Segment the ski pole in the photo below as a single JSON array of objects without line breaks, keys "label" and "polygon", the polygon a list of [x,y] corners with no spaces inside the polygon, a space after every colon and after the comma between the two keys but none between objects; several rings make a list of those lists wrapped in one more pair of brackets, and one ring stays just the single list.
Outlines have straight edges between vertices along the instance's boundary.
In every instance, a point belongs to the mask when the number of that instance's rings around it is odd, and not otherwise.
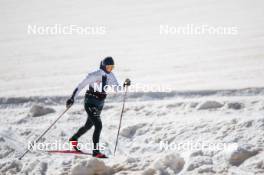
[{"label": "ski pole", "polygon": [[36,140],[36,141],[33,142],[33,144],[30,144],[30,148],[26,148],[28,149],[17,159],[21,160],[30,150],[34,145],[36,143],[50,130],[53,125],[55,125],[56,122],[69,110],[71,106],[70,106],[68,107],[67,107],[65,111],[50,125]]},{"label": "ski pole", "polygon": [[125,90],[126,88],[125,93],[123,99],[123,104],[121,113],[120,118],[118,131],[117,135],[116,140],[114,151],[114,156],[115,154],[118,143],[118,139],[121,126],[122,119],[125,105],[126,97],[128,89],[126,85],[126,87]]}]

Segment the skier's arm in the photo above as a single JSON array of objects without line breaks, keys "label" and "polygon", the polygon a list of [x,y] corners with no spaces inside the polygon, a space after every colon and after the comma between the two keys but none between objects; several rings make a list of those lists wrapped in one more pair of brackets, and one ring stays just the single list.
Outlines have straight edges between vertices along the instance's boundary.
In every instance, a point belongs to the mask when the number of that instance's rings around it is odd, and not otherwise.
[{"label": "skier's arm", "polygon": [[89,73],[82,81],[83,82],[80,82],[73,92],[71,98],[67,100],[66,105],[67,107],[71,106],[74,102],[76,98],[83,88],[89,84],[91,84],[96,81],[97,77],[98,78],[97,74],[99,73],[96,72],[91,72],[93,73]]},{"label": "skier's arm", "polygon": [[73,98],[75,100],[76,98],[85,86],[86,86],[92,82],[92,78],[91,74],[88,74],[78,85],[74,91],[71,98]]},{"label": "skier's arm", "polygon": [[[114,74],[112,74],[110,84],[113,85],[114,85],[114,91],[117,92],[118,92],[118,89],[122,89],[122,87],[118,82]],[[123,87],[128,86],[132,85],[131,84],[130,78],[129,80],[128,78],[124,81],[123,86]]]},{"label": "skier's arm", "polygon": [[118,81],[117,80],[114,74],[112,72],[111,74],[111,78],[109,80],[109,85],[112,86],[114,91],[117,92],[118,92],[118,89],[122,88]]}]

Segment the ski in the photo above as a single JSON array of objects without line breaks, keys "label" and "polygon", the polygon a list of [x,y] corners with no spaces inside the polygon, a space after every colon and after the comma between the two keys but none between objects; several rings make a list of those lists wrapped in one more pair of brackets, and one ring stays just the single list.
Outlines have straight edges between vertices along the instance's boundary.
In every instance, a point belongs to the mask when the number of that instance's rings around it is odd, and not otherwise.
[{"label": "ski", "polygon": [[74,154],[89,155],[93,155],[90,153],[83,152],[72,150],[53,150],[49,151],[46,152],[50,153],[59,153]]},{"label": "ski", "polygon": [[[66,154],[71,154],[84,155],[88,155],[92,156],[92,153],[82,152],[83,151],[79,152],[81,151],[69,150],[50,150],[52,151],[48,151],[46,152],[51,153]],[[95,157],[98,158],[109,158],[107,157]]]}]

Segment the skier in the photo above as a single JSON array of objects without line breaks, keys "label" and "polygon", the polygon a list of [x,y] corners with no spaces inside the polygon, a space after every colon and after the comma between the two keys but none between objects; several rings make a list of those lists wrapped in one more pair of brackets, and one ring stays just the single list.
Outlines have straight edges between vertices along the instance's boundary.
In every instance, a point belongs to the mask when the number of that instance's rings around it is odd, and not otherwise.
[{"label": "skier", "polygon": [[[66,105],[67,108],[74,104],[75,99],[83,88],[87,87],[87,90],[85,94],[84,106],[88,116],[85,125],[80,128],[69,140],[72,146],[76,151],[81,152],[78,146],[78,138],[88,131],[93,126],[95,127],[93,135],[93,157],[102,158],[107,158],[105,154],[101,153],[99,147],[99,140],[102,127],[102,123],[101,121],[100,114],[103,108],[105,99],[107,95],[105,91],[107,86],[114,86],[115,91],[117,91],[117,88],[121,87],[112,71],[114,67],[114,61],[112,57],[107,57],[102,60],[100,64],[100,68],[96,71],[89,73],[81,83],[77,87],[73,92],[71,98],[67,100]],[[130,79],[126,79],[122,87],[130,86],[131,82]],[[101,89],[97,88],[101,86]]]}]

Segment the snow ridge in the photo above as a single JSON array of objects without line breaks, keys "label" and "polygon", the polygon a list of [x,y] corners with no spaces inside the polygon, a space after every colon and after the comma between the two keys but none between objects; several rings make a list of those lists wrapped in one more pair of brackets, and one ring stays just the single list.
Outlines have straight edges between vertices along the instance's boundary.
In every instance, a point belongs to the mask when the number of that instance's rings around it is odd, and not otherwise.
[{"label": "snow ridge", "polygon": [[[177,98],[186,98],[201,97],[220,96],[224,97],[233,96],[253,96],[264,95],[264,87],[257,87],[255,88],[234,89],[218,90],[205,90],[183,91],[161,92],[129,92],[128,96],[128,100],[131,101],[140,101],[157,100]],[[21,105],[29,103],[39,103],[51,105],[56,105],[65,104],[65,101],[70,97],[68,96],[33,96],[31,97],[0,97],[0,103],[1,107]],[[110,94],[107,99],[107,101],[117,101],[117,102],[122,100],[122,95],[120,94]],[[84,98],[80,96],[80,97],[77,98],[77,102],[79,102]]]}]

